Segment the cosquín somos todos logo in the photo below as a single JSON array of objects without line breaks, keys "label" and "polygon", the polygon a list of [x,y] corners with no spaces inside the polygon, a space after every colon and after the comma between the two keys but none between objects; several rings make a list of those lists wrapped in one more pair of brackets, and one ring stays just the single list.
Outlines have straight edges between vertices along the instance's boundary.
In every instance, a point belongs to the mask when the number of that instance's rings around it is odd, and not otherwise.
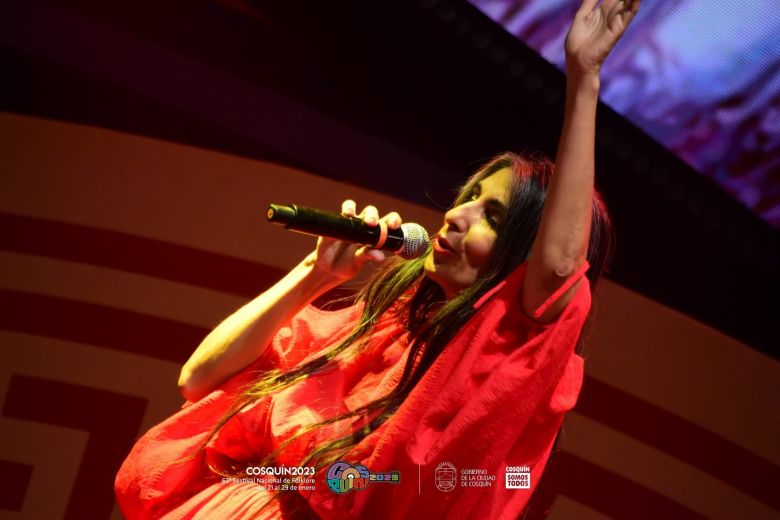
[{"label": "cosqu\u00edn somos todos logo", "polygon": [[328,468],[326,476],[327,485],[333,492],[341,494],[346,493],[352,490],[360,490],[365,489],[370,483],[383,483],[398,484],[400,481],[400,474],[398,471],[382,472],[372,472],[362,465],[352,465],[343,461],[337,461]]}]

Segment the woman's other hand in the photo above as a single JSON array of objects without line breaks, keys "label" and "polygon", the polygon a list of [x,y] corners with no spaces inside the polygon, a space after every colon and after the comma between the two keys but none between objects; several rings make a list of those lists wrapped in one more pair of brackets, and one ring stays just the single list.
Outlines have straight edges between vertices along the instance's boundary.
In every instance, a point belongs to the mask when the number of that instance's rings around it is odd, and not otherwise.
[{"label": "woman's other hand", "polygon": [[[371,261],[380,262],[386,259],[387,253],[381,250],[348,242],[326,237],[319,237],[314,255],[314,267],[322,275],[331,279],[336,283],[342,283],[352,278],[358,273],[365,263]],[[397,212],[390,212],[380,219],[377,208],[371,205],[365,206],[358,215],[356,201],[346,200],[342,203],[341,214],[347,216],[356,216],[362,219],[370,226],[386,225],[388,229],[398,229],[403,221]]]},{"label": "woman's other hand", "polygon": [[598,0],[584,0],[576,14],[566,39],[565,45],[567,69],[568,74],[583,75],[598,75],[601,66],[638,11],[640,4],[640,0],[605,0],[597,6]]}]

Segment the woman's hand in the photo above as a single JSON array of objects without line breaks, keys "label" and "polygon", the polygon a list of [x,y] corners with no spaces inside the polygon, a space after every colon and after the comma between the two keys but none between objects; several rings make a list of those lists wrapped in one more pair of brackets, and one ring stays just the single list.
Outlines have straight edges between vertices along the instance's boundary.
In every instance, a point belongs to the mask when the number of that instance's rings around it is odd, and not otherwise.
[{"label": "woman's hand", "polygon": [[[331,238],[319,237],[314,255],[314,268],[322,275],[333,280],[334,283],[341,283],[354,277],[367,261],[381,262],[386,259],[386,253],[381,250]],[[342,203],[341,214],[347,216],[356,216],[363,219],[370,226],[380,225],[380,221],[385,223],[389,229],[398,229],[402,223],[400,215],[396,212],[389,213],[380,219],[377,208],[370,205],[365,207],[360,214],[356,214],[356,203],[351,200],[347,200]]]},{"label": "woman's hand", "polygon": [[599,0],[584,0],[576,14],[566,39],[565,45],[567,69],[569,75],[598,75],[601,66],[638,11],[640,0],[604,0],[600,5],[596,6]]},{"label": "woman's hand", "polygon": [[[179,387],[185,398],[194,402],[211,392],[231,376],[248,366],[263,355],[271,341],[280,328],[302,309],[331,288],[353,277],[367,261],[381,261],[385,259],[385,252],[379,250],[333,239],[320,237],[315,250],[274,285],[236,311],[213,330],[201,343],[182,368],[179,380]],[[366,206],[358,216],[372,226],[379,225],[378,210],[373,206]],[[401,217],[393,211],[381,219],[393,230],[401,225]],[[347,199],[342,205],[342,215],[356,216],[356,203]]]}]

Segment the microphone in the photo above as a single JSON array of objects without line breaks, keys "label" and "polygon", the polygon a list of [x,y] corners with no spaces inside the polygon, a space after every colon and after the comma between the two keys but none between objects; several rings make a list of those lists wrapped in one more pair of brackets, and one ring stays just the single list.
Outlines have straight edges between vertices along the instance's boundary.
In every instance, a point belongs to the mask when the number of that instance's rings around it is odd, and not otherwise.
[{"label": "microphone", "polygon": [[316,236],[323,236],[371,246],[377,248],[391,251],[406,259],[416,258],[426,252],[429,244],[428,232],[417,223],[403,223],[399,229],[389,229],[384,225],[370,226],[361,219],[316,209],[298,206],[294,204],[286,205],[269,204],[266,216],[268,221],[280,225],[290,230]]}]

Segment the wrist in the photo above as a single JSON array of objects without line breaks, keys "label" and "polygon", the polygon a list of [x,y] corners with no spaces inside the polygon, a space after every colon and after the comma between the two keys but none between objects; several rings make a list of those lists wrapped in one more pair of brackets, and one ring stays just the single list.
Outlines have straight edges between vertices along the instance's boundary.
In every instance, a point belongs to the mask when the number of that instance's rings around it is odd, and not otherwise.
[{"label": "wrist", "polygon": [[298,268],[302,270],[303,274],[303,279],[307,289],[306,292],[314,296],[314,299],[329,290],[341,285],[345,281],[332,273],[324,271],[318,267],[316,251],[311,253],[299,264]]},{"label": "wrist", "polygon": [[568,91],[598,93],[600,86],[600,74],[598,70],[594,71],[585,71],[569,67],[568,66],[566,81]]}]

